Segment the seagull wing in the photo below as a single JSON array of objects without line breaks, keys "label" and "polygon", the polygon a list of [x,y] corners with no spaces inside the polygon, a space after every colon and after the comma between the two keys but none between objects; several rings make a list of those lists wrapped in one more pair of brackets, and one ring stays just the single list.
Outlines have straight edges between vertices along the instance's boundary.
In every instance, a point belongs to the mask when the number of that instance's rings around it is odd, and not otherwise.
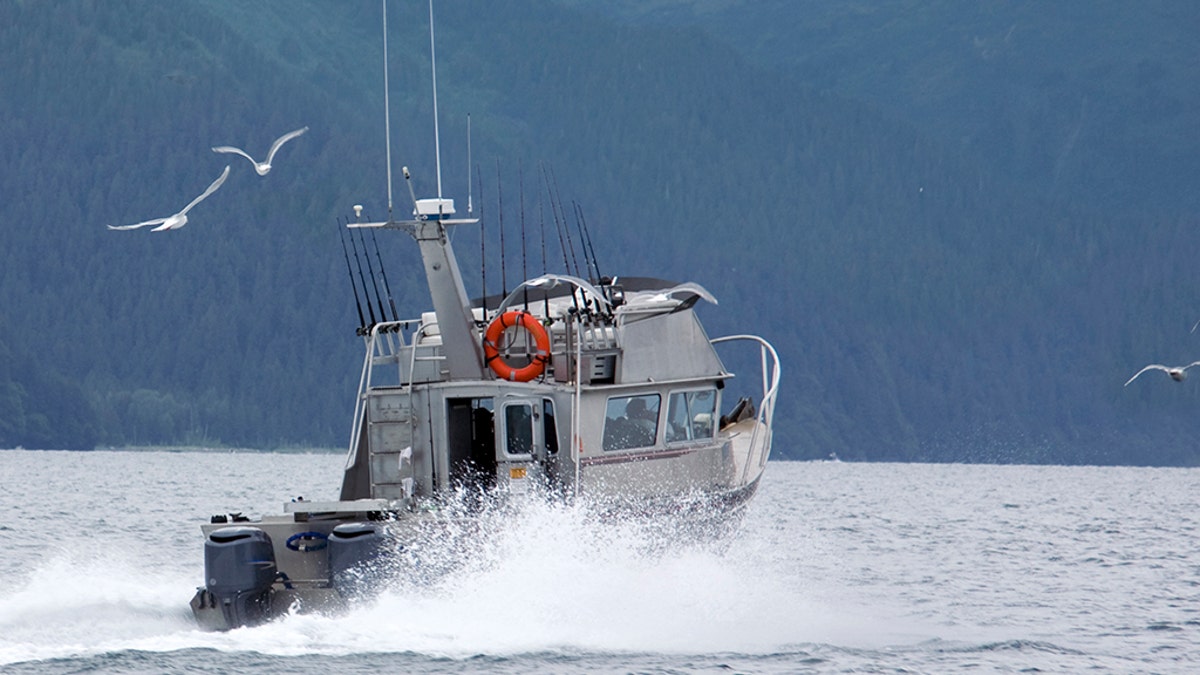
[{"label": "seagull wing", "polygon": [[192,208],[219,188],[226,179],[230,171],[230,167],[228,164],[221,174],[202,194],[197,197],[176,215],[184,215]]},{"label": "seagull wing", "polygon": [[307,126],[302,128],[294,130],[285,134],[274,141],[270,148],[265,161],[266,164],[271,164],[274,156],[281,146],[288,141],[306,132],[308,128]]},{"label": "seagull wing", "polygon": [[1200,361],[1196,361],[1180,368],[1181,371],[1185,371],[1193,367],[1200,365]]},{"label": "seagull wing", "polygon": [[108,225],[107,228],[111,230],[130,230],[152,225],[156,225],[165,222],[166,218],[159,218],[130,225],[116,226]]},{"label": "seagull wing", "polygon": [[218,153],[237,154],[244,157],[252,163],[257,164],[256,160],[255,160],[245,152],[238,148],[230,146],[217,146],[212,148],[212,151]]},{"label": "seagull wing", "polygon": [[1151,364],[1138,371],[1137,373],[1126,382],[1124,386],[1127,386],[1135,380],[1142,374],[1150,370],[1158,370],[1169,371],[1169,368],[1163,365],[1157,364]]}]

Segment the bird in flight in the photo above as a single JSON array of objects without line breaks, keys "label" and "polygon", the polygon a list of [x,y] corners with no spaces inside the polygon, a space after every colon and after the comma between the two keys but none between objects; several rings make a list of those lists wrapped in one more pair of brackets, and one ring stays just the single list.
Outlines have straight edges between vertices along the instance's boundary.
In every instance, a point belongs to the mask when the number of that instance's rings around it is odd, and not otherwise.
[{"label": "bird in flight", "polygon": [[1185,366],[1177,367],[1170,367],[1158,364],[1152,364],[1145,367],[1139,371],[1124,384],[1127,386],[1144,373],[1151,370],[1161,370],[1165,372],[1175,381],[1181,382],[1187,378],[1187,369],[1200,365],[1200,361],[1196,361]]},{"label": "bird in flight", "polygon": [[175,230],[182,227],[188,222],[187,212],[218,189],[226,179],[230,171],[231,166],[227,165],[219,177],[201,194],[180,211],[168,217],[149,220],[131,225],[117,226],[106,226],[111,230],[130,230],[152,225],[159,225],[151,231]]},{"label": "bird in flight", "polygon": [[307,126],[302,128],[291,131],[276,139],[270,147],[265,160],[262,162],[255,161],[249,154],[238,148],[230,146],[221,146],[213,147],[212,150],[217,153],[227,153],[238,154],[244,157],[254,164],[255,171],[259,176],[264,176],[269,172],[272,167],[273,158],[282,145],[288,141],[306,132],[308,128]]}]

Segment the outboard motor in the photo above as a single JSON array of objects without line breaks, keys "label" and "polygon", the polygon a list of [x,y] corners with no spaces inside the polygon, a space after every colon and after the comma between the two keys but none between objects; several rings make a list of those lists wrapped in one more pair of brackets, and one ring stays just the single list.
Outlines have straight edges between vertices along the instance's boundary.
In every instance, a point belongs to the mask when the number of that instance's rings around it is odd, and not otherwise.
[{"label": "outboard motor", "polygon": [[375,594],[386,576],[384,566],[386,536],[381,525],[363,522],[336,525],[328,539],[329,562],[331,585],[343,598],[356,599]]},{"label": "outboard motor", "polygon": [[232,526],[212,531],[205,543],[205,572],[207,599],[212,609],[218,610],[224,621],[224,629],[258,624],[267,617],[270,606],[270,591],[277,574],[277,569],[272,542],[268,534],[260,529],[248,526]]}]

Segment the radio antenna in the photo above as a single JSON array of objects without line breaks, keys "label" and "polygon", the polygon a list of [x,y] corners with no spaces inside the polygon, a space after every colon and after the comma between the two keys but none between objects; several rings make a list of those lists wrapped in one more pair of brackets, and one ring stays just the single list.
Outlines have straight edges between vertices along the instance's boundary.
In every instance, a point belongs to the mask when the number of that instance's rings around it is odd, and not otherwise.
[{"label": "radio antenna", "polygon": [[437,195],[439,200],[443,197],[442,188],[440,158],[440,144],[438,123],[435,46],[434,33],[433,10],[433,0],[429,0],[430,36],[433,101],[434,128],[435,134],[435,159],[437,178]]},{"label": "radio antenna", "polygon": [[471,178],[471,116],[469,112],[467,115],[467,150],[468,160],[467,164],[468,170],[468,203],[467,210],[468,214],[473,213],[472,199]]},{"label": "radio antenna", "polygon": [[387,192],[388,220],[392,221],[393,204],[392,185],[392,167],[390,133],[390,110],[387,48],[387,17],[386,10],[387,0],[382,0],[383,18],[383,48],[385,120],[385,129]]},{"label": "radio antenna", "polygon": [[[482,295],[481,303],[485,316],[487,311],[487,294],[486,257],[486,230],[481,225],[480,230],[480,264]],[[482,184],[481,170],[479,166],[475,167],[481,194],[480,222],[483,223],[484,199],[485,195]]]}]

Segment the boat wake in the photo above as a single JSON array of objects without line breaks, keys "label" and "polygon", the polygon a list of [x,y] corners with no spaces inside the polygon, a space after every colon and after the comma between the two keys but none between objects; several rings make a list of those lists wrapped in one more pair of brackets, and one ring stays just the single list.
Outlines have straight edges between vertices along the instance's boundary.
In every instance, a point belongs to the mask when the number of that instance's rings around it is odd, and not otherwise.
[{"label": "boat wake", "polygon": [[221,633],[201,632],[179,600],[195,590],[196,570],[169,571],[175,564],[143,553],[138,560],[90,557],[86,550],[64,551],[0,595],[0,665],[44,659],[78,658],[127,650],[155,652],[195,649],[253,652],[278,656],[407,653],[453,659],[549,652],[774,653],[799,645],[818,643],[846,644],[878,639],[882,629],[818,599],[766,529],[743,530],[722,545],[686,537],[652,520],[599,518],[591,510],[531,499],[515,505],[482,509],[470,525],[431,531],[410,546],[406,574],[392,574],[383,593],[336,616],[292,613],[260,626]]}]

